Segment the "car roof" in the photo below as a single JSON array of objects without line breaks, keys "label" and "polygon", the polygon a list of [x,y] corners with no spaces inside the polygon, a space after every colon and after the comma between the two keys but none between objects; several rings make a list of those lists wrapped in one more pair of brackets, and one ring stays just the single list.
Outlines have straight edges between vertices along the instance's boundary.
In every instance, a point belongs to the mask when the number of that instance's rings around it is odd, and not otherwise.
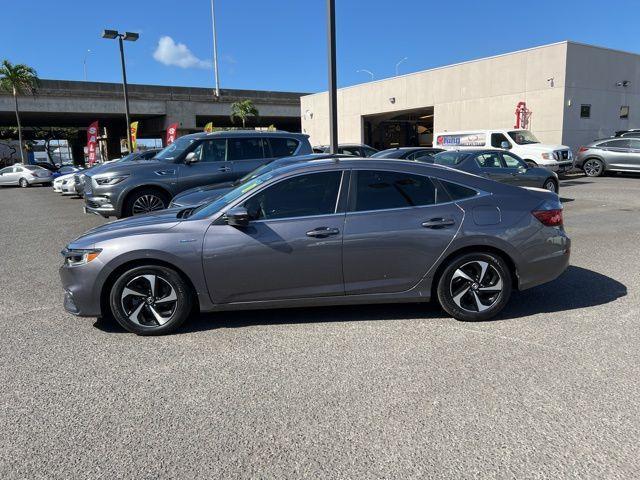
[{"label": "car roof", "polygon": [[302,137],[308,138],[308,135],[301,133],[297,133],[284,131],[262,130],[221,130],[223,131],[207,132],[199,132],[183,136],[179,138],[189,138],[196,139],[216,137],[230,137],[234,138],[249,137]]}]

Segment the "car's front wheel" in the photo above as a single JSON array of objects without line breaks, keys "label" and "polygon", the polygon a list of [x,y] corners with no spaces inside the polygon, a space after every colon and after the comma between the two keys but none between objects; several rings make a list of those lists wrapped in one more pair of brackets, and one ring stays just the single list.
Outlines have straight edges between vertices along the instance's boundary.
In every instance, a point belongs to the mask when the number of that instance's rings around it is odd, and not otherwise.
[{"label": "car's front wheel", "polygon": [[169,199],[165,193],[159,190],[152,188],[146,188],[131,194],[125,201],[123,212],[125,217],[153,212],[167,208],[169,203]]},{"label": "car's front wheel", "polygon": [[170,333],[182,325],[189,315],[192,307],[192,293],[186,281],[175,270],[162,266],[144,266],[133,268],[121,274],[114,283],[110,292],[109,301],[112,314],[118,323],[128,331],[141,335],[158,335]]},{"label": "car's front wheel", "polygon": [[465,321],[478,321],[487,320],[498,314],[504,307],[508,301],[512,290],[512,278],[507,264],[500,256],[490,253],[466,253],[451,260],[440,277],[437,287],[437,295],[442,308],[455,319]]},{"label": "car's front wheel", "polygon": [[586,175],[590,177],[598,177],[604,174],[605,169],[604,164],[600,159],[592,158],[585,161],[583,165],[583,170]]}]

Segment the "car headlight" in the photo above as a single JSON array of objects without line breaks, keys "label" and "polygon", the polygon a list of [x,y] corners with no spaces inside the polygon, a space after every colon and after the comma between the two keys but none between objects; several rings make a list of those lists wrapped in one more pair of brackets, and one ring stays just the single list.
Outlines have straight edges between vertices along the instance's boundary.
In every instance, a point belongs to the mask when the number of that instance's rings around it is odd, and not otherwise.
[{"label": "car headlight", "polygon": [[100,255],[102,249],[65,249],[61,253],[64,258],[64,262],[66,266],[71,266],[71,267],[84,265],[92,261]]},{"label": "car headlight", "polygon": [[556,160],[556,156],[554,152],[549,152],[545,153],[542,153],[541,156],[543,159],[548,160]]},{"label": "car headlight", "polygon": [[94,177],[95,180],[98,185],[114,185],[121,182],[122,181],[128,177],[128,175],[117,175],[113,176],[110,176]]}]

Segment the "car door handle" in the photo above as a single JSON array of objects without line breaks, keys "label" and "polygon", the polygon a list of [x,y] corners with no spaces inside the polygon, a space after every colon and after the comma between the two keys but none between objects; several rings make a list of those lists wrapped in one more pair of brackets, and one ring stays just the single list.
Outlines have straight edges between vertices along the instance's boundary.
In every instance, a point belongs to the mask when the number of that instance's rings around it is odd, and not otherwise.
[{"label": "car door handle", "polygon": [[160,176],[172,175],[175,174],[175,170],[159,170],[154,173]]},{"label": "car door handle", "polygon": [[227,166],[223,166],[218,169],[218,171],[223,172],[229,172],[231,171],[231,167]]},{"label": "car door handle", "polygon": [[306,233],[307,236],[312,237],[321,238],[339,234],[340,233],[339,229],[335,228],[325,227],[319,227]]},{"label": "car door handle", "polygon": [[455,225],[455,220],[451,218],[434,218],[429,220],[422,223],[422,227],[434,229],[443,228],[449,226]]}]

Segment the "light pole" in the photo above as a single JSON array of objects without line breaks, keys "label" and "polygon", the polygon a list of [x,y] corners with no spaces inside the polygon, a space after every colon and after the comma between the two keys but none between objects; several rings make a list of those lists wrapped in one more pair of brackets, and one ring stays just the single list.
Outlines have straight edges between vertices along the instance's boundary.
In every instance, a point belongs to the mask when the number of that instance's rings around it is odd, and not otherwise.
[{"label": "light pole", "polygon": [[138,40],[140,34],[129,32],[121,33],[116,30],[108,30],[104,29],[101,38],[112,39],[118,38],[120,52],[122,71],[125,108],[126,122],[127,138],[127,142],[129,153],[132,153],[131,129],[130,124],[130,118],[127,79],[126,78],[126,70],[124,53],[123,40],[132,41]]},{"label": "light pole", "polygon": [[83,75],[84,81],[87,81],[87,67],[86,69],[87,59],[88,55],[91,54],[91,50],[89,49],[86,50],[83,60]]},{"label": "light pole", "polygon": [[374,78],[374,74],[370,70],[364,69],[360,69],[355,72],[357,73],[365,73],[370,75],[371,77],[372,82]]},{"label": "light pole", "polygon": [[214,0],[211,0],[211,9],[212,27],[213,49],[213,63],[215,83],[215,96],[219,98],[220,97],[219,80],[218,68],[217,47],[217,40],[215,20]]},{"label": "light pole", "polygon": [[400,65],[407,60],[408,60],[408,57],[404,57],[404,58],[400,60],[400,61],[396,63],[395,68],[395,73],[397,77],[399,73],[398,70]]},{"label": "light pole", "polygon": [[327,0],[328,44],[328,65],[329,87],[328,93],[329,95],[329,120],[330,142],[330,153],[334,154],[338,153],[338,134],[337,111],[337,85],[336,62],[336,39],[335,16],[335,0]]}]

